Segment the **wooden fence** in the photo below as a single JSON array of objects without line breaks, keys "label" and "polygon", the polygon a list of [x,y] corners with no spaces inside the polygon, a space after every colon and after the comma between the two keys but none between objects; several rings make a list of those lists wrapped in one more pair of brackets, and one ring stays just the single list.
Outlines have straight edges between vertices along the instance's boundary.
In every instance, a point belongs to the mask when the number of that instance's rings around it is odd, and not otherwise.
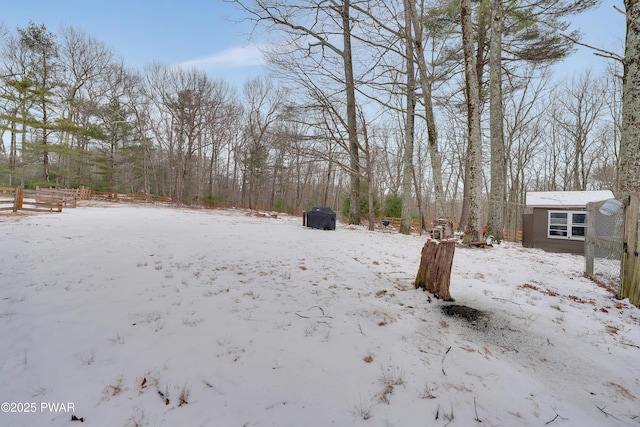
[{"label": "wooden fence", "polygon": [[522,231],[521,229],[519,230],[504,230],[503,235],[505,241],[515,242],[520,243],[522,243]]},{"label": "wooden fence", "polygon": [[[382,219],[389,221],[389,225],[386,227],[390,226],[396,228],[396,227],[400,227],[401,222],[401,218],[391,217],[386,217]],[[420,220],[419,218],[411,218],[411,221],[410,226],[412,229],[419,230],[421,225]],[[430,223],[431,225],[432,221],[427,221],[427,223],[426,228],[430,228]],[[381,223],[382,220],[378,222]]]},{"label": "wooden fence", "polygon": [[14,207],[16,200],[16,192],[17,188],[13,187],[0,187],[0,211],[15,211]]},{"label": "wooden fence", "polygon": [[640,194],[632,194],[625,209],[626,219],[625,217],[624,240],[625,248],[623,256],[623,266],[620,296],[623,298],[629,298],[630,303],[640,307],[640,262],[639,258],[640,244]]},{"label": "wooden fence", "polygon": [[34,190],[26,190],[19,187],[0,187],[0,211],[9,211],[16,212],[20,211],[43,212],[61,212],[63,207],[71,207],[76,208],[78,200],[83,200],[89,198],[91,192],[87,189],[68,189],[46,188],[37,188]]},{"label": "wooden fence", "polygon": [[112,192],[93,192],[91,197],[98,199],[117,202],[144,203],[166,202],[170,202],[173,200],[171,198],[167,197],[141,193],[139,194],[130,193],[128,194]]}]

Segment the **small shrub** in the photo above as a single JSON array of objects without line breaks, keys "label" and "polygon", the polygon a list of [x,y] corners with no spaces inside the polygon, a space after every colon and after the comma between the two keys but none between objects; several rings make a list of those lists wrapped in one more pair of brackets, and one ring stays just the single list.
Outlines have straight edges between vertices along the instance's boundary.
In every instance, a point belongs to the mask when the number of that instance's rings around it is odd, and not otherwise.
[{"label": "small shrub", "polygon": [[389,399],[394,390],[396,386],[404,385],[404,373],[400,368],[400,370],[390,367],[386,369],[381,369],[381,375],[379,378],[379,382],[384,386],[383,390],[379,396],[379,401],[385,403],[389,403]]},{"label": "small shrub", "polygon": [[124,390],[123,385],[123,379],[121,375],[117,380],[115,384],[109,385],[104,388],[103,393],[104,398],[108,399],[110,397],[114,397],[118,395]]},{"label": "small shrub", "polygon": [[83,364],[88,366],[92,364],[95,360],[96,354],[96,350],[97,349],[93,348],[86,354],[82,354],[78,356],[80,360]]},{"label": "small shrub", "polygon": [[372,418],[373,414],[373,409],[376,404],[369,402],[368,403],[360,401],[359,405],[355,405],[353,409],[353,413],[358,416],[365,420]]},{"label": "small shrub", "polygon": [[436,397],[434,393],[435,389],[435,388],[430,386],[426,383],[425,386],[422,392],[420,392],[419,397],[422,399],[435,399]]},{"label": "small shrub", "polygon": [[190,388],[188,385],[184,385],[181,390],[178,398],[179,402],[178,406],[182,406],[188,403],[188,400],[190,396]]},{"label": "small shrub", "polygon": [[141,427],[147,424],[145,413],[143,407],[135,406],[132,411],[132,413],[127,420],[127,424],[124,425],[127,427]]},{"label": "small shrub", "polygon": [[116,335],[117,336],[108,338],[109,340],[110,341],[115,344],[124,344],[124,338],[117,333],[116,334]]}]

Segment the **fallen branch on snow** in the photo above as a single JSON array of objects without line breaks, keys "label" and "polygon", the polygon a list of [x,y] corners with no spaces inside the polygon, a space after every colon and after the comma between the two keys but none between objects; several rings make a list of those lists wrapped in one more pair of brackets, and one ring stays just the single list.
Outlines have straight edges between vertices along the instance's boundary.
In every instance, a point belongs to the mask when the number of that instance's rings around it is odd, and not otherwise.
[{"label": "fallen branch on snow", "polygon": [[548,425],[552,423],[557,419],[559,418],[563,420],[567,420],[569,418],[565,418],[559,415],[555,409],[554,407],[554,413],[557,415],[554,418],[544,424],[547,425]]},{"label": "fallen branch on snow", "polygon": [[447,375],[444,369],[444,362],[447,354],[448,354],[452,347],[450,346],[447,350],[443,356],[442,361],[442,372],[446,377]]},{"label": "fallen branch on snow", "polygon": [[319,309],[322,314],[319,316],[306,316],[301,314],[297,312],[295,312],[296,315],[302,318],[307,318],[305,319],[314,318],[333,318],[332,316],[326,315],[325,314],[324,310],[319,306],[312,306],[306,311],[310,311],[310,310],[315,308]]},{"label": "fallen branch on snow", "polygon": [[476,400],[475,395],[474,398],[474,403],[475,417],[475,421],[479,423],[482,423],[482,419],[481,421],[478,416]]},{"label": "fallen branch on snow", "polygon": [[604,414],[608,417],[610,416],[615,419],[619,421],[622,421],[613,415],[605,411],[606,406],[603,406],[602,408],[597,405],[595,406]]}]

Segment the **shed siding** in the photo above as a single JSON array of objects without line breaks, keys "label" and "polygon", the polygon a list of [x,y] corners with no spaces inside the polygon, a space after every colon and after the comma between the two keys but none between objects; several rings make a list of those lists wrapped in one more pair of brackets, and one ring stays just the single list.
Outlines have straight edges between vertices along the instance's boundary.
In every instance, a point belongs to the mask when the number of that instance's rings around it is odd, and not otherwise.
[{"label": "shed siding", "polygon": [[547,238],[547,233],[548,211],[552,210],[556,211],[560,210],[575,211],[584,209],[567,209],[555,208],[551,209],[543,208],[534,208],[532,216],[531,235],[526,237],[531,246],[526,246],[542,249],[549,252],[564,253],[571,253],[580,255],[584,255],[584,240],[556,239]]}]

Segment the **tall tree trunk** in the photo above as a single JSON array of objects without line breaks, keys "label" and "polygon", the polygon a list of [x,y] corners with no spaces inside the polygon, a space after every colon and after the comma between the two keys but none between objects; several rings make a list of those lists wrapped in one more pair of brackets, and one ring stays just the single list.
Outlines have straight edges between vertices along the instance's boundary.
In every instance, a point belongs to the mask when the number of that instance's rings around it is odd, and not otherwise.
[{"label": "tall tree trunk", "polygon": [[[428,135],[428,144],[429,154],[432,172],[432,177],[434,190],[436,217],[441,218],[446,216],[445,195],[443,187],[442,168],[442,159],[438,144],[438,136],[432,102],[431,87],[431,81],[422,83],[423,99],[425,106],[425,113]],[[427,77],[421,76],[421,83]]]},{"label": "tall tree trunk", "polygon": [[10,144],[9,163],[10,174],[9,175],[9,185],[12,186],[13,182],[14,175],[16,171],[17,157],[17,145],[16,124],[16,120],[11,120],[10,124],[11,128]]},{"label": "tall tree trunk", "polygon": [[[413,182],[416,195],[416,200],[418,208],[419,218],[419,234],[421,234],[426,227],[425,208],[423,201],[422,194],[422,182],[417,177],[415,165],[412,169]],[[418,145],[418,158],[420,158],[420,150]],[[419,169],[422,170],[422,168]]]},{"label": "tall tree trunk", "polygon": [[50,182],[50,175],[49,166],[50,168],[48,145],[48,122],[47,107],[46,102],[43,98],[41,105],[43,113],[42,126],[43,124],[42,135],[43,159],[43,166],[44,178],[45,182]]},{"label": "tall tree trunk", "polygon": [[438,218],[446,216],[445,197],[443,188],[442,167],[442,160],[438,145],[438,136],[432,100],[432,82],[427,72],[427,66],[424,54],[424,47],[422,42],[423,32],[423,25],[412,8],[412,23],[415,36],[415,51],[416,61],[420,78],[419,81],[422,92],[423,102],[425,110],[425,120],[427,127],[428,146],[431,165],[436,215]]},{"label": "tall tree trunk", "polygon": [[404,33],[406,41],[405,45],[406,47],[405,57],[406,65],[406,105],[405,136],[403,158],[402,193],[402,207],[401,220],[399,232],[403,234],[410,234],[411,230],[412,182],[412,176],[414,145],[415,119],[416,95],[416,84],[414,66],[415,61],[414,54],[414,43],[412,33],[412,23],[415,6],[413,0],[404,0],[405,14],[405,24]]},{"label": "tall tree trunk", "polygon": [[468,137],[467,140],[467,145],[466,152],[461,160],[461,164],[460,166],[462,177],[463,183],[463,187],[461,209],[461,213],[459,223],[459,227],[463,230],[468,221],[469,213],[469,192],[470,194],[469,186],[470,188],[469,179],[470,174],[469,171],[469,154],[470,148],[469,146],[470,142]]},{"label": "tall tree trunk", "polygon": [[503,123],[502,63],[501,59],[502,49],[502,31],[503,25],[502,0],[492,0],[490,55],[490,140],[491,150],[491,185],[488,204],[489,210],[487,228],[487,233],[499,242],[503,240],[506,175],[504,134]]},{"label": "tall tree trunk", "polygon": [[[488,11],[486,6],[490,0],[480,0],[478,3],[477,17],[478,16],[476,39],[475,61],[473,68],[475,70],[478,92],[478,109],[483,102],[480,96],[480,89],[482,85],[486,54],[487,20]],[[464,165],[464,180],[463,199],[460,226],[462,227],[470,221],[471,212],[470,214],[472,194],[472,187],[475,185],[470,178],[473,159],[470,152],[472,149],[472,142],[470,139],[467,154]],[[471,15],[473,11],[469,8],[469,17],[470,25],[473,25]],[[473,55],[473,36],[471,39],[470,55]],[[473,34],[472,28],[470,33]]]},{"label": "tall tree trunk", "polygon": [[351,182],[349,220],[349,224],[360,224],[361,219],[360,204],[360,174],[359,147],[357,131],[355,88],[352,59],[351,38],[350,5],[350,0],[344,0],[342,9],[343,51],[343,56],[345,79],[348,136],[349,140],[350,168],[350,174]]},{"label": "tall tree trunk", "polygon": [[623,256],[622,279],[620,294],[622,298],[628,297],[631,302],[640,307],[640,260],[637,255],[637,237],[638,215],[637,211],[638,197],[635,193],[640,192],[640,0],[625,0],[627,20],[623,83],[622,128],[620,147],[620,158],[617,187],[617,197],[629,197],[630,205],[627,209],[625,240],[630,246]]},{"label": "tall tree trunk", "polygon": [[469,145],[468,154],[469,165],[468,174],[469,185],[468,214],[463,241],[467,243],[478,240],[481,228],[480,207],[482,171],[482,157],[480,117],[479,81],[476,73],[476,59],[474,53],[474,44],[470,0],[460,0],[463,47],[465,62],[466,92],[467,96]]},{"label": "tall tree trunk", "polygon": [[633,192],[640,192],[640,0],[625,0],[627,19],[622,102],[622,127],[620,147],[620,159],[618,173],[617,189],[620,196],[626,196]]},{"label": "tall tree trunk", "polygon": [[333,160],[329,159],[327,169],[326,176],[326,180],[323,193],[323,206],[328,206],[330,187],[331,189],[331,183],[333,176]]},{"label": "tall tree trunk", "polygon": [[359,114],[362,125],[363,139],[365,146],[365,161],[368,195],[368,229],[373,232],[375,223],[374,189],[374,184],[373,167],[370,150],[369,139],[367,128],[367,125],[364,114],[360,109]]}]

